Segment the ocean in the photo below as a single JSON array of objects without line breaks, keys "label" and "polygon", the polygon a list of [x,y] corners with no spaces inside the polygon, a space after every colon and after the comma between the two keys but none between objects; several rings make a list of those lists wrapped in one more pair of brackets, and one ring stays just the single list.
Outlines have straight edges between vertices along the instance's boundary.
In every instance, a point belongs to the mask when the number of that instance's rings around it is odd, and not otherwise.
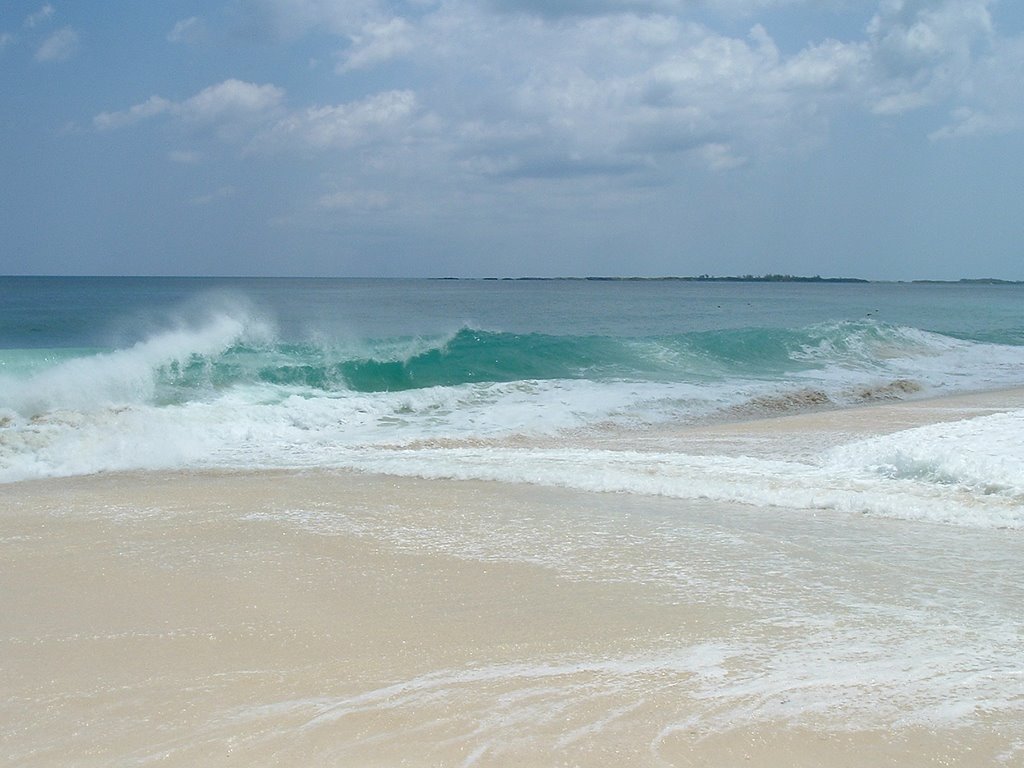
[{"label": "ocean", "polygon": [[68,278],[0,278],[0,748],[12,766],[109,765],[594,766],[1012,766],[1024,757],[1024,286],[969,284],[730,283],[673,281]]},{"label": "ocean", "polygon": [[938,284],[727,283],[671,281],[84,278],[0,277],[0,482],[129,470],[332,468],[431,478],[479,479],[810,509],[823,508],[968,526],[1024,528],[1024,411],[994,414],[829,445],[735,448],[712,458],[672,444],[672,429],[1017,386],[1024,384],[1024,287],[1016,285]]}]

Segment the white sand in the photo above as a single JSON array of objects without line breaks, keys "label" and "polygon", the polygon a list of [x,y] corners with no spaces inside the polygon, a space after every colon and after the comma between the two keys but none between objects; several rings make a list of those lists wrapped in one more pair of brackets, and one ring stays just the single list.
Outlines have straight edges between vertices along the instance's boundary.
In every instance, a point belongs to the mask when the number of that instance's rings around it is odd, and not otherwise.
[{"label": "white sand", "polygon": [[[819,766],[1014,765],[1024,758],[1023,537],[1012,531],[967,531],[939,526],[500,484],[419,480],[341,473],[131,473],[23,483],[0,487],[0,760],[16,766],[144,765],[547,766]],[[1024,405],[1024,389],[678,431],[653,437],[727,451],[755,436],[785,433],[809,449],[846,438]]]}]

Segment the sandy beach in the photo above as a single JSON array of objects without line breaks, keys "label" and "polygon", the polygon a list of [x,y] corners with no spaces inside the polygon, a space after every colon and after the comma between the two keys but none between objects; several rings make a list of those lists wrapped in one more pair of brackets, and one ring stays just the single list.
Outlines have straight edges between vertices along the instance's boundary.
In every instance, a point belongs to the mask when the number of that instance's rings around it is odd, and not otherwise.
[{"label": "sandy beach", "polygon": [[[528,766],[853,766],[1014,765],[1024,757],[1022,637],[1024,540],[1019,531],[976,530],[855,515],[489,482],[407,478],[346,472],[277,470],[261,472],[151,472],[28,481],[3,486],[0,514],[0,755],[9,766],[163,765]],[[855,438],[1024,407],[1024,389],[664,431],[650,440],[707,455],[747,452],[806,454]]]}]

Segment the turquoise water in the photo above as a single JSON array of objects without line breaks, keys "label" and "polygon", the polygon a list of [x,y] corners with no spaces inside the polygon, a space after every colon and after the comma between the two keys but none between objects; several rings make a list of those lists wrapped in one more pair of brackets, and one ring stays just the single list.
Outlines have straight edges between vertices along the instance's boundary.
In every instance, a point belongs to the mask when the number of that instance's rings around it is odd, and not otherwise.
[{"label": "turquoise water", "polygon": [[180,401],[194,391],[254,382],[367,392],[536,379],[720,380],[736,374],[770,378],[835,363],[868,366],[913,344],[908,333],[923,331],[951,339],[1014,346],[1024,345],[1024,286],[956,285],[692,283],[673,281],[488,281],[111,278],[0,278],[0,365],[9,373],[35,370],[71,358],[125,349],[182,328],[198,334],[213,316],[224,315],[237,319],[248,331],[210,355],[198,349],[156,367],[164,394],[181,387]]},{"label": "turquoise water", "polygon": [[331,338],[374,338],[446,334],[464,326],[516,334],[540,333],[558,336],[649,337],[704,331],[767,328],[797,329],[820,323],[869,319],[967,339],[1024,345],[1024,285],[898,284],[697,283],[674,281],[545,281],[166,278],[0,278],[0,344],[4,348],[90,347],[134,343],[176,321],[202,315],[204,309],[233,303],[272,319],[283,339],[297,340],[319,334]]},{"label": "turquoise water", "polygon": [[[762,466],[751,460],[709,485],[705,458],[671,452],[631,455],[648,433],[722,421],[1020,385],[1024,382],[1024,285],[717,283],[669,281],[492,281],[107,278],[1,278],[0,283],[0,481],[130,469],[208,467],[333,467],[437,477],[469,477],[563,484],[569,476],[578,487],[780,503],[781,495],[745,493],[762,479],[791,474],[794,489],[846,483],[907,480],[980,494],[993,487],[1005,497],[991,520],[1016,525],[1024,453],[1015,421],[982,423],[954,434],[982,457],[966,466],[955,451],[921,453],[921,447],[945,445],[940,435],[848,454],[837,464]],[[804,504],[795,490],[783,502]]]}]

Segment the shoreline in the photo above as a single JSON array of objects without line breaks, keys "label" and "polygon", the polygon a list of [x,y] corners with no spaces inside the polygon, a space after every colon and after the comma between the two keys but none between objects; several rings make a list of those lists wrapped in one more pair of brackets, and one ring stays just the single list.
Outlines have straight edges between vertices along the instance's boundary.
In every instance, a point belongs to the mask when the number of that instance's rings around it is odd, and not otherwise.
[{"label": "shoreline", "polygon": [[773,427],[787,431],[833,431],[841,435],[872,434],[886,434],[905,429],[992,414],[1024,409],[1024,385],[953,393],[933,393],[905,398],[883,398],[867,402],[744,418],[742,414],[737,419],[681,428],[680,432],[700,432],[719,433],[738,432],[763,433],[772,431]]},{"label": "shoreline", "polygon": [[[963,529],[857,516],[477,480],[434,480],[325,469],[150,471],[22,481],[4,486],[7,508],[0,515],[0,647],[7,677],[0,688],[0,746],[15,765],[164,764],[169,765],[548,766],[557,761],[581,766],[822,765],[841,755],[850,766],[1008,765],[1020,757],[1019,706],[1024,697],[1018,629],[1024,579],[1012,565],[1024,557],[1024,538],[1003,531]],[[837,435],[860,435],[1024,407],[1024,388],[880,404],[679,430],[650,439],[727,451],[759,447],[758,435],[772,434],[808,451]]]},{"label": "shoreline", "polygon": [[[805,436],[809,438],[832,435],[841,440],[852,440],[871,435],[883,435],[917,427],[1024,409],[1024,385],[946,394],[942,393],[904,399],[890,399],[832,407],[758,415],[738,412],[735,419],[683,425],[663,424],[627,433],[630,440],[639,444],[666,444],[673,448],[688,445],[698,446],[716,452],[726,446],[730,438],[775,435]],[[89,477],[139,477],[167,475],[258,475],[268,473],[364,472],[341,467],[321,466],[247,468],[198,466],[177,468],[114,470],[90,474],[32,478],[0,484],[0,488],[11,488],[26,484],[57,482]],[[610,440],[599,433],[581,441],[586,444],[605,445],[623,441],[621,433],[616,433]],[[546,447],[562,443],[562,436],[536,438],[536,445]],[[393,476],[385,472],[366,472],[385,478]],[[479,439],[476,443],[490,445],[490,441]],[[746,442],[745,448],[756,447]]]}]

